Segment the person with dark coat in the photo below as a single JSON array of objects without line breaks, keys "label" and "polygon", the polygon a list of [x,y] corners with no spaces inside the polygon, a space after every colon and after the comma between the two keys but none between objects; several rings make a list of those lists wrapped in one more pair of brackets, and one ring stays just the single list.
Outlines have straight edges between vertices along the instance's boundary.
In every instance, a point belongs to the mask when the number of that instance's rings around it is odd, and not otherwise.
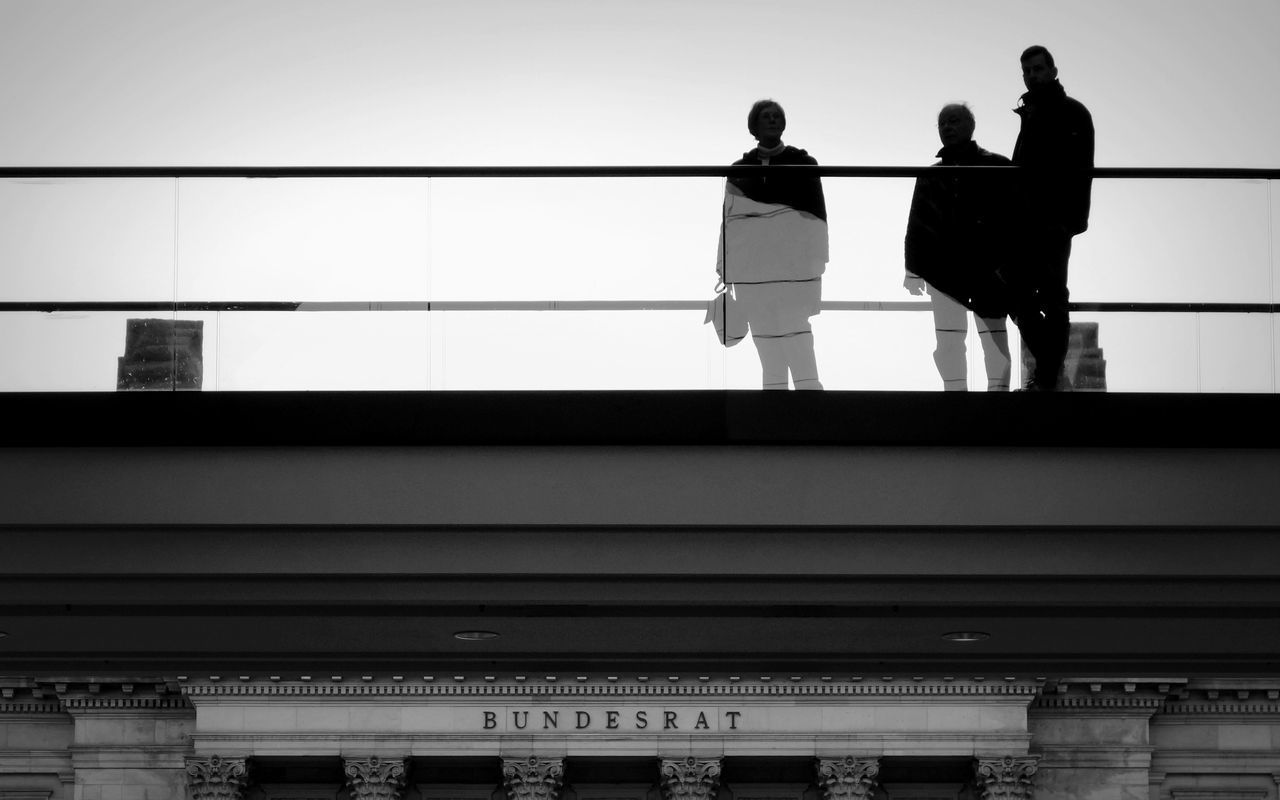
[{"label": "person with dark coat", "polygon": [[[774,174],[732,176],[726,183],[716,274],[736,299],[725,314],[743,314],[761,362],[764,389],[823,389],[819,379],[810,318],[820,312],[821,281],[828,259],[828,236],[825,201],[820,178],[816,175]],[[785,111],[773,100],[762,100],[754,104],[748,116],[748,129],[759,145],[734,162],[734,166],[814,166],[818,162],[804,150],[782,144],[781,136],[786,126]]]},{"label": "person with dark coat", "polygon": [[[1009,210],[1008,194],[1009,182],[990,174],[922,176],[916,181],[905,238],[906,289],[913,295],[930,294],[936,337],[934,360],[946,391],[967,391],[966,341],[968,330],[968,311],[973,310],[984,356],[989,391],[1008,391],[1011,365],[1006,324],[1007,296],[998,274],[1006,259]],[[936,166],[1009,166],[1010,159],[983,149],[972,139],[976,123],[971,110],[964,104],[949,104],[940,111],[937,123],[942,146]]]},{"label": "person with dark coat", "polygon": [[1020,56],[1025,89],[1016,112],[1022,120],[1012,157],[1013,163],[1022,168],[1019,198],[1018,264],[1008,272],[1017,289],[1012,315],[1036,362],[1035,372],[1025,389],[1032,391],[1056,391],[1068,347],[1070,328],[1069,318],[1068,265],[1073,237],[1088,229],[1095,137],[1092,117],[1085,106],[1067,95],[1057,78],[1058,71],[1049,50],[1038,45],[1027,48]]}]

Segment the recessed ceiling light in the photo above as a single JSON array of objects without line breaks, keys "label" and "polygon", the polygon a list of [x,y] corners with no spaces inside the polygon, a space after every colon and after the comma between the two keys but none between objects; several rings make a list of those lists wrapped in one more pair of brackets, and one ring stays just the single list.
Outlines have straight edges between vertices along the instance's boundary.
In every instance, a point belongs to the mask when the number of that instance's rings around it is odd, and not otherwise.
[{"label": "recessed ceiling light", "polygon": [[465,641],[477,641],[490,640],[499,638],[499,634],[491,631],[477,630],[467,630],[454,633],[454,638]]},{"label": "recessed ceiling light", "polygon": [[975,631],[956,631],[942,634],[942,638],[948,641],[963,643],[970,643],[985,640],[990,638],[990,634],[985,632]]}]

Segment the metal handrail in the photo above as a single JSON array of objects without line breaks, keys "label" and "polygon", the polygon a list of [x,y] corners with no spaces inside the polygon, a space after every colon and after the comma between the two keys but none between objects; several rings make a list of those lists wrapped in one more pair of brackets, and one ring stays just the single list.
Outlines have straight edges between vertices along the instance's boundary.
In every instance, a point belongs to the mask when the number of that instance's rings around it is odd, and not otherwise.
[{"label": "metal handrail", "polygon": [[[1025,168],[1002,166],[810,166],[788,165],[755,166],[697,165],[688,166],[585,165],[581,166],[10,166],[0,167],[0,179],[141,178],[545,178],[708,177],[750,175],[766,169],[771,176],[780,171],[829,177],[902,178],[936,174],[940,171],[1011,171]],[[1241,168],[1096,167],[1088,170],[1061,170],[1088,174],[1101,178],[1251,180],[1280,180],[1280,169]]]},{"label": "metal handrail", "polygon": [[[706,311],[706,300],[541,300],[497,301],[36,301],[0,302],[0,313],[147,312],[189,313],[200,312],[334,312],[421,311],[428,312],[475,311]],[[1277,313],[1276,303],[1110,302],[1075,302],[1069,304],[1069,310],[1077,312],[1124,313]],[[930,301],[821,301],[822,311],[926,311],[931,309]]]}]

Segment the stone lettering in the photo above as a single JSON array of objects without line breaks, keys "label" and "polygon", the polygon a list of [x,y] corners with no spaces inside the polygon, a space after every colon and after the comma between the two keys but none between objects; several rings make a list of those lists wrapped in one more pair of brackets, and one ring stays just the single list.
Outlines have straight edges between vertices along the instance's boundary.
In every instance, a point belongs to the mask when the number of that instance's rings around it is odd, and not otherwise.
[{"label": "stone lettering", "polygon": [[[668,709],[577,707],[570,706],[550,709],[517,709],[496,707],[492,711],[481,708],[475,710],[480,722],[476,729],[484,731],[524,731],[531,730],[560,731],[561,716],[565,717],[564,728],[581,732],[596,731],[643,731],[649,729],[667,731],[737,731],[744,714],[741,710],[726,711],[713,707],[667,710]],[[542,719],[540,729],[535,727],[539,713]],[[650,717],[661,714],[661,725],[657,725],[658,719]],[[718,725],[712,725],[717,715],[721,715]]]}]

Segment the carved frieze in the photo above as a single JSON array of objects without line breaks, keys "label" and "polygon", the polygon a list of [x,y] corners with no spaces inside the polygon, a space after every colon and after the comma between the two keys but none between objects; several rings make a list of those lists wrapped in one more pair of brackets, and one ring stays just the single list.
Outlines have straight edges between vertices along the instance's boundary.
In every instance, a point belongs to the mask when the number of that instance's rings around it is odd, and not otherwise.
[{"label": "carved frieze", "polygon": [[530,756],[525,759],[503,759],[503,780],[509,800],[558,800],[564,777],[564,758],[540,758],[536,756]]},{"label": "carved frieze", "polygon": [[816,764],[817,772],[817,784],[823,791],[824,800],[866,800],[874,791],[879,770],[879,759],[857,759],[852,756],[847,756],[841,759],[818,759]]},{"label": "carved frieze", "polygon": [[712,800],[718,791],[721,768],[720,759],[697,759],[692,756],[682,759],[662,759],[660,763],[660,782],[664,800]]},{"label": "carved frieze", "polygon": [[367,759],[344,759],[344,772],[353,800],[399,800],[405,784],[406,772],[405,759],[382,759],[377,756],[372,756]]},{"label": "carved frieze", "polygon": [[243,800],[244,790],[247,780],[246,760],[242,758],[230,758],[226,759],[214,755],[208,758],[189,757],[185,759],[185,768],[188,791],[188,800]]},{"label": "carved frieze", "polygon": [[1038,756],[1007,756],[997,759],[975,759],[975,774],[979,800],[1031,800],[1034,788],[1034,776],[1037,770]]}]

